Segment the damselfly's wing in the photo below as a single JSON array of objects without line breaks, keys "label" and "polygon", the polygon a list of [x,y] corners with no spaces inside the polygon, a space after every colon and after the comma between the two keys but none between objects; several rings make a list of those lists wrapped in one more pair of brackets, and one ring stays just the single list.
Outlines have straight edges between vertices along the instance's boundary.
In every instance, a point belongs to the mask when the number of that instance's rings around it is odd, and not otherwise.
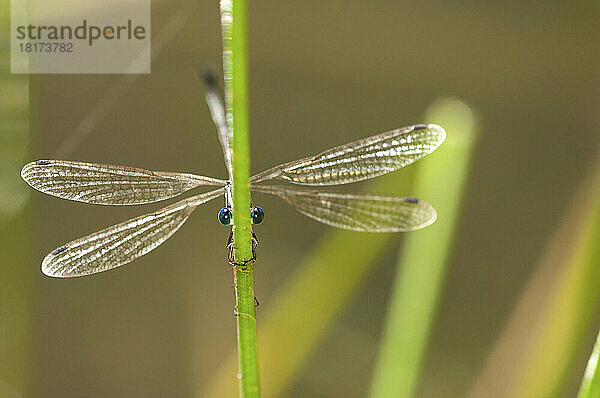
[{"label": "damselfly's wing", "polygon": [[253,176],[250,181],[254,183],[269,180],[283,180],[305,185],[335,185],[355,182],[379,176],[406,166],[434,151],[444,140],[446,136],[445,130],[440,126],[433,124],[421,124],[390,131],[333,148],[313,156],[280,165]]},{"label": "damselfly's wing", "polygon": [[285,200],[300,212],[316,220],[331,226],[351,230],[365,232],[400,232],[421,229],[433,223],[436,218],[436,212],[431,205],[415,198],[390,195],[363,193],[345,193],[331,192],[274,186],[259,186],[252,186],[253,191],[271,194],[279,197]]},{"label": "damselfly's wing", "polygon": [[154,213],[143,215],[112,226],[70,242],[54,250],[43,259],[42,266],[42,272],[48,276],[59,277],[70,277],[83,276],[108,270],[126,264],[156,248],[178,230],[197,206],[217,197],[224,193],[224,187],[219,189],[179,201]]},{"label": "damselfly's wing", "polygon": [[232,172],[232,162],[230,140],[225,108],[218,90],[218,86],[216,82],[215,74],[211,68],[205,67],[200,72],[206,86],[206,92],[205,97],[212,117],[216,127],[220,143],[221,143],[225,164],[228,172],[229,180],[231,181],[233,177]]},{"label": "damselfly's wing", "polygon": [[39,160],[25,165],[21,172],[22,178],[32,187],[42,192],[65,199],[89,203],[107,205],[131,205],[155,202],[176,196],[200,185],[213,186],[225,186],[226,181],[192,174],[146,170],[132,167],[94,163],[54,160]]}]

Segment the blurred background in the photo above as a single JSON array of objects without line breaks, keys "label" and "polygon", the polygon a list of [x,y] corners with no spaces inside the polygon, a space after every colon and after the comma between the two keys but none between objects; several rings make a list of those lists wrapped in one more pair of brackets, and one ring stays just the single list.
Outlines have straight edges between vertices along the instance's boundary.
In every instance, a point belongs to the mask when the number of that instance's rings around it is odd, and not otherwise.
[{"label": "blurred background", "polygon": [[[443,210],[447,202],[456,205],[447,217],[441,210],[435,226],[444,230],[443,246],[417,231],[423,252],[440,250],[443,265],[432,275],[424,270],[414,296],[417,304],[404,312],[408,320],[430,311],[425,330],[416,331],[424,346],[415,358],[396,357],[397,362],[413,368],[406,397],[574,397],[600,325],[600,237],[598,233],[600,114],[600,3],[591,1],[445,1],[264,1],[250,2],[249,16],[251,143],[253,172],[389,129],[426,121],[447,127],[449,139],[468,133],[469,146],[453,158],[466,164],[463,171],[448,167],[435,179],[437,192],[428,197],[426,162],[436,162],[434,154],[375,183],[352,186],[352,190],[371,189],[417,196]],[[91,277],[63,280],[44,277],[39,269],[43,256],[62,243],[162,206],[104,207],[64,201],[32,191],[18,176],[24,163],[41,158],[61,158],[226,177],[217,137],[194,70],[202,63],[222,67],[218,1],[152,1],[153,64],[148,75],[9,75],[9,1],[2,1],[0,94],[0,397],[209,397],[236,396],[236,338],[232,270],[227,263],[225,245],[229,231],[216,221],[220,200],[201,206],[176,235],[156,250],[129,265]],[[414,233],[373,237],[358,233],[341,234],[299,214],[282,201],[260,196],[252,199],[266,210],[265,222],[255,229],[261,244],[255,273],[260,356],[264,396],[297,397],[377,397],[378,364],[391,338],[385,331],[394,315],[393,297],[402,297],[403,250]],[[420,309],[419,290],[433,287],[430,307]],[[354,249],[363,264],[343,263]],[[334,269],[339,273],[330,278],[319,273]]]}]

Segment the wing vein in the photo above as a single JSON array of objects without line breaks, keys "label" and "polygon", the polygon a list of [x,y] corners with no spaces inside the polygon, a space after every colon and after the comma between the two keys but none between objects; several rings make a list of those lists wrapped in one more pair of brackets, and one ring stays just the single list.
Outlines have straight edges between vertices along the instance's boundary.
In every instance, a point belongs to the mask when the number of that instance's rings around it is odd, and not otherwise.
[{"label": "wing vein", "polygon": [[252,191],[266,193],[282,198],[300,212],[316,220],[331,226],[351,230],[365,232],[398,232],[416,230],[429,225],[435,221],[436,213],[433,207],[427,203],[414,198],[391,195],[364,193],[345,193],[277,186],[263,185],[252,185]]},{"label": "wing vein", "polygon": [[103,205],[131,205],[155,202],[173,197],[201,185],[210,186],[224,186],[227,181],[186,173],[181,173],[153,171],[125,166],[110,165],[104,164],[54,160],[40,160],[26,164],[21,171],[22,178],[35,189],[50,195],[70,200]]},{"label": "wing vein", "polygon": [[161,244],[180,228],[197,206],[224,194],[224,187],[219,189],[185,199],[152,213],[139,216],[106,228],[70,242],[56,249],[46,256],[42,263],[42,272],[48,276],[63,277],[81,276],[100,272],[126,264],[154,249]]},{"label": "wing vein", "polygon": [[434,151],[444,141],[446,134],[443,128],[434,124],[407,126],[332,148],[313,156],[282,164],[255,175],[251,179],[252,184],[270,180],[288,181],[297,184],[319,186],[347,184],[379,176],[406,166]]}]

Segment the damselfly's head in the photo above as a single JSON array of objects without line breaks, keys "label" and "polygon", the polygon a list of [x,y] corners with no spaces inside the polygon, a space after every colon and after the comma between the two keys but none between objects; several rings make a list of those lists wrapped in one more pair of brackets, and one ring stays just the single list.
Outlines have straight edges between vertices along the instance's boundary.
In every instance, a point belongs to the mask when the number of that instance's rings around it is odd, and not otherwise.
[{"label": "damselfly's head", "polygon": [[[220,223],[226,226],[232,225],[233,219],[233,210],[229,207],[225,207],[220,209],[217,216]],[[251,210],[251,216],[252,224],[259,224],[263,221],[264,217],[264,210],[259,206],[254,206]]]}]

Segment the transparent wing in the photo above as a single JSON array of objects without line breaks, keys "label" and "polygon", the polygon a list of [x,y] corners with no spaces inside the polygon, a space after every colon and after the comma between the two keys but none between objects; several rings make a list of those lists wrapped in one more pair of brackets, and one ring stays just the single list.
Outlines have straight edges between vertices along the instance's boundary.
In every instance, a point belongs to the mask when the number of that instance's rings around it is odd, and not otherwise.
[{"label": "transparent wing", "polygon": [[173,197],[200,185],[217,186],[225,185],[226,181],[192,174],[157,171],[153,171],[132,167],[93,163],[53,160],[39,160],[25,165],[21,172],[21,176],[31,187],[42,192],[65,199],[89,203],[107,205],[131,205],[155,202]]},{"label": "transparent wing", "polygon": [[390,131],[333,148],[313,156],[280,165],[253,176],[250,181],[256,183],[268,180],[283,180],[305,185],[335,185],[355,182],[379,176],[406,166],[434,151],[445,140],[446,134],[443,128],[434,124],[420,124]]},{"label": "transparent wing", "polygon": [[218,135],[222,148],[225,163],[230,181],[232,180],[232,163],[230,141],[225,109],[219,93],[214,72],[210,67],[204,67],[200,72],[201,77],[205,84],[206,88],[205,98],[217,130]]},{"label": "transparent wing", "polygon": [[395,232],[410,231],[423,228],[433,223],[436,218],[436,213],[433,207],[427,203],[414,198],[380,194],[360,193],[352,194],[273,186],[259,186],[252,186],[253,191],[271,194],[279,197],[285,200],[300,212],[320,222],[339,228],[364,232]]},{"label": "transparent wing", "polygon": [[178,230],[197,206],[223,194],[224,187],[216,190],[179,201],[154,213],[143,215],[112,226],[70,242],[54,250],[43,259],[42,266],[42,272],[48,276],[57,277],[70,277],[83,276],[108,270],[126,264],[156,248]]}]

